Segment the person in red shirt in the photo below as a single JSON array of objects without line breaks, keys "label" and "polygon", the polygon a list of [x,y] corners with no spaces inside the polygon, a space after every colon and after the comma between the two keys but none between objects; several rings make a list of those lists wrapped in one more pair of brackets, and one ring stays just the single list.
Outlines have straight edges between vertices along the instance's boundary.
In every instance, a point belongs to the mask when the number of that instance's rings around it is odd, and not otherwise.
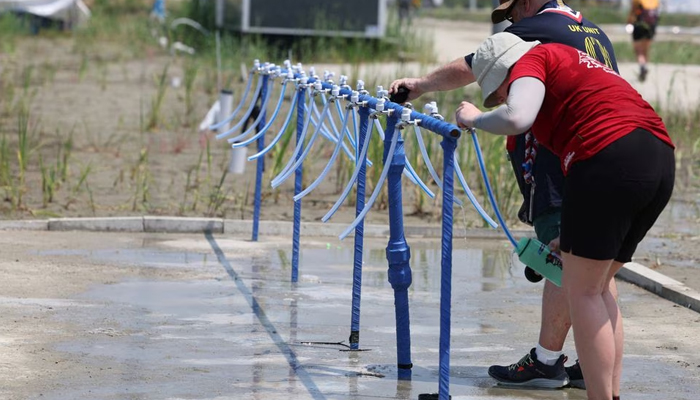
[{"label": "person in red shirt", "polygon": [[621,313],[608,285],[624,262],[629,262],[638,244],[653,225],[671,197],[675,175],[674,146],[661,119],[647,102],[622,78],[613,70],[579,50],[562,44],[526,42],[512,34],[504,32],[489,37],[478,49],[473,59],[473,71],[481,88],[485,107],[501,106],[491,111],[483,112],[470,102],[462,102],[456,112],[456,120],[459,127],[481,129],[495,134],[512,135],[531,130],[537,141],[558,156],[565,176],[559,248],[564,264],[562,282],[569,305],[577,351],[590,399],[618,399],[623,342]]}]

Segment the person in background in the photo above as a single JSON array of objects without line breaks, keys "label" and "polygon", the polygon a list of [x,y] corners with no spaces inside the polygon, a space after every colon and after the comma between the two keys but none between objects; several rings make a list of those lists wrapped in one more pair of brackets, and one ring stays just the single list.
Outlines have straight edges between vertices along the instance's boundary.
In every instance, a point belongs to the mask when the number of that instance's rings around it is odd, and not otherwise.
[{"label": "person in background", "polygon": [[562,283],[570,313],[576,346],[589,400],[619,400],[623,350],[622,317],[615,297],[610,290],[610,283],[623,264],[630,261],[637,247],[670,200],[675,180],[674,147],[662,120],[634,88],[612,69],[573,47],[555,43],[526,42],[511,33],[504,32],[490,36],[476,51],[472,64],[486,107],[500,106],[485,113],[469,102],[462,102],[455,113],[457,126],[464,128],[474,128],[500,135],[515,135],[530,130],[541,145],[559,157],[565,177],[562,205],[560,248],[563,259]]},{"label": "person in background", "polygon": [[[578,362],[565,368],[566,357],[562,351],[571,323],[565,292],[549,281],[545,281],[542,296],[541,324],[537,345],[513,365],[493,365],[488,370],[489,375],[502,385],[531,388],[560,388],[569,385],[585,389],[585,382]],[[561,1],[539,0],[500,0],[501,5],[492,12],[492,22],[496,24],[507,20],[514,23],[505,30],[525,40],[566,44],[586,52],[617,72],[617,65],[612,44],[606,34],[597,26]],[[523,203],[518,214],[521,221],[533,226],[538,239],[545,244],[553,243],[554,247],[560,232],[561,204],[564,180],[558,157],[546,148],[538,145],[536,138],[528,132],[520,135],[507,137],[507,150],[523,199]],[[465,86],[476,81],[472,67],[473,53],[457,59],[420,78],[404,78],[394,81],[390,86],[390,93],[397,93],[400,87],[409,89],[408,101],[429,92],[449,90]],[[613,278],[610,282],[610,290],[616,297],[617,289]]]},{"label": "person in background", "polygon": [[659,0],[632,0],[632,4],[628,18],[628,24],[632,24],[632,32],[633,46],[637,61],[639,65],[639,80],[644,83],[648,73],[648,69],[647,65],[649,57],[649,52],[655,33],[659,18]]},{"label": "person in background", "polygon": [[397,0],[398,14],[399,20],[399,24],[405,23],[410,24],[411,20],[412,14],[413,0]]}]

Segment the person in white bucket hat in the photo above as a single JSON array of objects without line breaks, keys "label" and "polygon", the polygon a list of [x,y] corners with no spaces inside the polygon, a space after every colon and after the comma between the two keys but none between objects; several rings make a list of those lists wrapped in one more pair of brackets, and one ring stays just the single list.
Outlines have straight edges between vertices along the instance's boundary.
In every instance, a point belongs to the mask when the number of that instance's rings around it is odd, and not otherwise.
[{"label": "person in white bucket hat", "polygon": [[505,80],[511,67],[526,53],[534,47],[540,44],[540,41],[525,42],[517,36],[510,33],[505,32],[502,34],[493,36],[484,41],[475,54],[474,60],[472,66],[477,83],[481,87],[484,100],[484,106],[490,108],[505,102],[504,92],[496,93],[499,88]]},{"label": "person in white bucket hat", "polygon": [[674,146],[661,119],[636,90],[613,70],[581,51],[563,44],[526,42],[512,34],[503,32],[489,37],[476,51],[472,65],[477,82],[482,86],[484,106],[501,106],[485,113],[469,102],[462,102],[454,115],[459,127],[475,128],[502,135],[514,135],[530,130],[540,144],[559,157],[565,178],[562,205],[560,249],[563,259],[562,284],[569,308],[577,351],[589,400],[619,399],[623,342],[621,313],[609,285],[614,276],[624,263],[630,261],[636,248],[667,204],[672,194],[675,172]]},{"label": "person in white bucket hat", "polygon": [[[560,388],[568,386],[585,389],[585,383],[578,361],[567,367],[568,358],[563,349],[571,326],[568,306],[564,290],[546,279],[542,289],[541,319],[536,345],[517,361],[506,365],[490,365],[487,374],[497,381],[499,385],[520,388]],[[500,0],[500,5],[491,13],[491,21],[495,24],[508,20],[513,23],[504,30],[528,41],[565,44],[586,52],[617,72],[617,66],[613,45],[602,29],[560,0]],[[559,164],[559,158],[544,147],[538,145],[530,131],[507,137],[506,149],[522,198],[522,202],[517,214],[520,221],[533,227],[539,241],[556,247],[560,233],[561,204],[563,195],[564,177]],[[411,100],[429,92],[451,90],[476,82],[476,77],[472,68],[473,52],[442,66],[422,77],[397,79],[390,86],[390,93],[397,94],[400,88],[407,92],[406,100]],[[534,275],[527,266],[524,270],[526,279],[534,282],[541,278]],[[617,293],[615,281],[611,280],[610,289],[613,294]]]}]

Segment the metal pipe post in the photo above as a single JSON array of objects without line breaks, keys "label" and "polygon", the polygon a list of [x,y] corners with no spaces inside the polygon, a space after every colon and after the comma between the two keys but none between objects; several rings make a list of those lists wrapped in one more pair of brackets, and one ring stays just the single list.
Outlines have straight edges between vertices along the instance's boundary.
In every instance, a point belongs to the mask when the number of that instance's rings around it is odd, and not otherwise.
[{"label": "metal pipe post", "polygon": [[[363,243],[364,220],[355,227],[354,246],[354,257],[353,280],[351,329],[349,341],[352,350],[356,350],[359,348],[360,318],[361,289],[362,281]],[[357,141],[357,150],[356,162],[361,164],[357,179],[356,202],[356,217],[361,213],[365,206],[366,161],[366,156],[359,160],[359,150],[363,147],[367,134],[369,126],[369,115],[370,111],[369,107],[360,106],[358,111],[360,119],[359,137]]]},{"label": "metal pipe post", "polygon": [[[298,282],[298,277],[299,254],[301,219],[301,199],[294,202],[294,215],[292,261],[291,283]],[[306,83],[301,83],[297,93],[297,121],[296,142],[300,142],[304,127],[305,111]],[[302,176],[303,166],[299,165],[295,171],[295,195],[302,191]],[[298,153],[295,160],[298,160],[302,153]]]},{"label": "metal pipe post", "polygon": [[405,164],[404,142],[400,130],[395,129],[399,116],[395,111],[387,120],[387,128],[384,143],[384,150],[383,159],[386,160],[393,135],[399,135],[387,178],[390,228],[390,237],[386,252],[388,263],[388,279],[394,290],[396,325],[398,379],[405,380],[410,380],[412,370],[410,336],[410,327],[408,289],[412,282],[412,276],[409,263],[410,259],[410,249],[405,239],[403,225],[401,178]]},{"label": "metal pipe post", "polygon": [[456,138],[444,137],[441,143],[444,153],[443,179],[442,228],[441,280],[440,319],[439,378],[439,400],[449,400],[450,350],[451,326],[451,295],[452,261],[453,213],[454,187],[454,156],[457,143]]},{"label": "metal pipe post", "polygon": [[[262,183],[264,168],[264,157],[260,157],[257,161],[256,182],[253,223],[252,241],[258,241],[258,236],[260,213],[261,201]],[[267,95],[269,75],[262,75],[262,88],[259,97],[261,104],[260,112],[262,113],[260,120],[256,129],[262,129],[265,125],[265,105],[263,99],[265,99]],[[264,134],[258,140],[258,151],[264,150]]]}]

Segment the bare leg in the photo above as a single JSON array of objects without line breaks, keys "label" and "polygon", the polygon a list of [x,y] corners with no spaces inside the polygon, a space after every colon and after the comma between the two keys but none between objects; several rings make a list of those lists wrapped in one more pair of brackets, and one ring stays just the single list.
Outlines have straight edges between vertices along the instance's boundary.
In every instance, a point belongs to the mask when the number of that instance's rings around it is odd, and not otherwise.
[{"label": "bare leg", "polygon": [[539,344],[547,350],[556,351],[562,351],[566,337],[571,326],[571,320],[569,314],[569,308],[566,293],[563,289],[546,280],[544,286],[542,298],[542,312],[541,325],[539,339]]},{"label": "bare leg", "polygon": [[650,45],[650,39],[640,39],[635,41],[634,41],[633,45],[638,64],[641,65],[646,65],[648,58],[648,53]]},{"label": "bare leg", "polygon": [[610,280],[607,291],[603,293],[603,298],[610,316],[615,338],[615,364],[613,372],[613,395],[619,396],[620,392],[620,384],[622,372],[622,362],[624,342],[624,333],[622,319],[617,300],[618,296],[617,289],[614,278],[614,275],[619,271],[623,264],[614,260],[607,278]]},{"label": "bare leg", "polygon": [[[546,349],[553,351],[561,351],[565,342],[568,333],[571,326],[571,320],[568,302],[565,290],[546,280],[543,291],[542,306],[542,315],[539,339],[539,344]],[[615,301],[618,295],[615,280],[611,279],[609,285],[609,292]]]},{"label": "bare leg", "polygon": [[587,389],[588,400],[609,400],[613,391],[613,375],[616,363],[617,349],[612,320],[620,320],[619,308],[615,315],[611,317],[604,297],[609,297],[608,301],[614,300],[609,290],[609,274],[611,270],[612,260],[593,260],[563,252],[564,269],[563,276],[563,286],[567,294],[577,350]]}]

